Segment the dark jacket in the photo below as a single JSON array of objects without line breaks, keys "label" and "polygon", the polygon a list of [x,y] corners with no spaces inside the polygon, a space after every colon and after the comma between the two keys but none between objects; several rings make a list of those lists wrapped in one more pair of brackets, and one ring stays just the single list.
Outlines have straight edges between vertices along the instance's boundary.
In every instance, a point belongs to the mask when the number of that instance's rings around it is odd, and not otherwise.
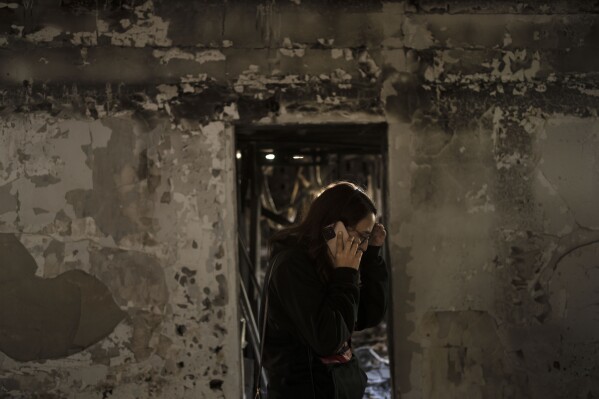
[{"label": "dark jacket", "polygon": [[327,284],[321,280],[305,246],[291,237],[283,244],[275,244],[271,256],[271,261],[278,256],[268,292],[269,304],[263,363],[269,379],[267,390],[269,399],[292,398],[311,399],[313,395],[317,398],[346,398],[335,385],[360,384],[360,378],[365,389],[366,374],[361,370],[355,356],[350,362],[334,366],[337,378],[332,376],[332,368],[321,363],[319,356],[333,355],[341,345],[351,337],[352,332],[375,326],[382,321],[389,303],[389,279],[385,262],[380,255],[380,247],[370,246],[362,256],[359,271],[349,267],[335,268]]}]

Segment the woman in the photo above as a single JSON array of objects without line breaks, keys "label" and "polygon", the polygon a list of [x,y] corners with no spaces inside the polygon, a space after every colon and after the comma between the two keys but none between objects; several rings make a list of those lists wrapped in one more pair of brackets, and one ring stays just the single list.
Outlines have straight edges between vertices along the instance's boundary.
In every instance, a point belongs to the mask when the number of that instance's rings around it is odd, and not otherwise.
[{"label": "woman", "polygon": [[[371,199],[357,185],[343,181],[329,185],[313,202],[300,224],[277,232],[269,240],[271,257],[274,261],[268,289],[269,298],[263,360],[268,379],[267,395],[269,399],[317,398],[354,399],[362,398],[368,378],[351,350],[351,332],[375,326],[383,319],[388,305],[389,281],[386,265],[379,253],[387,232],[381,223],[376,223],[377,210]],[[337,253],[332,254],[322,233],[323,227],[342,220],[350,237],[337,236]]]}]

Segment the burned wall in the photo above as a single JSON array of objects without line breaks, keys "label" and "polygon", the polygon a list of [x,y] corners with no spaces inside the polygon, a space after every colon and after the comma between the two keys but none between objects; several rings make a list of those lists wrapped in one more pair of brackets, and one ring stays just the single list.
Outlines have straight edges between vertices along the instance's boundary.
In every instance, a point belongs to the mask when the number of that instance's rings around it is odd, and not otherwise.
[{"label": "burned wall", "polygon": [[[0,3],[0,251],[3,255],[0,276],[2,307],[0,326],[0,393],[16,397],[239,397],[241,367],[237,302],[233,129],[235,123],[307,123],[388,121],[389,127],[389,243],[393,281],[395,396],[409,398],[486,397],[598,397],[594,312],[598,231],[597,170],[597,7],[588,2],[356,1],[114,1],[37,0]],[[54,341],[24,332],[31,327],[48,328]],[[23,342],[6,341],[9,333]]]},{"label": "burned wall", "polygon": [[599,249],[598,210],[595,204],[599,188],[598,137],[595,54],[597,31],[596,11],[583,2],[523,3],[511,2],[417,1],[406,11],[398,37],[405,49],[387,52],[386,60],[392,71],[383,86],[392,155],[390,169],[391,197],[398,201],[392,210],[391,235],[395,291],[396,376],[403,398],[444,398],[448,397],[555,398],[596,397],[599,393],[597,365],[591,360],[598,355],[596,341],[586,334],[597,334],[592,312],[598,297],[588,289],[596,284],[596,256]]},{"label": "burned wall", "polygon": [[[212,122],[193,133],[173,133],[169,119],[156,118],[151,126],[128,111],[96,119],[81,116],[67,118],[40,111],[4,113],[0,136],[3,187],[2,236],[2,271],[0,341],[3,395],[30,397],[45,391],[62,398],[76,391],[80,396],[153,397],[189,396],[200,391],[228,393],[237,382],[238,374],[228,372],[238,365],[238,348],[234,269],[224,267],[235,262],[232,237],[224,227],[233,223],[234,207],[224,188],[231,185],[232,135],[228,135],[222,122]],[[231,381],[231,388],[222,385],[225,380]]]}]

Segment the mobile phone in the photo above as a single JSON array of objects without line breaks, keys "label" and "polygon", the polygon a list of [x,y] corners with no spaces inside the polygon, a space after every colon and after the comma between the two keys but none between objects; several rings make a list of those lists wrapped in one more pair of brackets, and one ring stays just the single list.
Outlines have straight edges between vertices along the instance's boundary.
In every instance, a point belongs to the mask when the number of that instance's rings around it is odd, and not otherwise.
[{"label": "mobile phone", "polygon": [[326,242],[331,252],[332,257],[336,254],[337,238],[337,234],[340,230],[343,234],[343,239],[346,240],[348,236],[348,233],[344,224],[342,221],[338,221],[338,222],[328,225],[323,228],[323,235]]}]

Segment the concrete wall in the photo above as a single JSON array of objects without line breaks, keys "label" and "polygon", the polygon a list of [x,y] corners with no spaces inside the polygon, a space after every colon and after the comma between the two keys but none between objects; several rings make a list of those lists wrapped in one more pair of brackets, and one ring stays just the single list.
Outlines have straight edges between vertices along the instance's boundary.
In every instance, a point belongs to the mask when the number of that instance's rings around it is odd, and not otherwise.
[{"label": "concrete wall", "polygon": [[597,256],[599,252],[599,190],[596,56],[597,14],[585,14],[589,3],[521,4],[514,2],[422,2],[414,14],[406,14],[403,20],[402,50],[388,52],[386,59],[395,69],[382,86],[390,128],[390,171],[391,197],[395,199],[391,232],[394,275],[397,380],[405,398],[571,398],[594,397],[599,395],[596,335],[599,327],[594,317],[597,300]]},{"label": "concrete wall", "polygon": [[599,214],[597,210],[599,129],[597,122],[597,6],[585,1],[553,2],[393,1],[227,1],[41,0],[0,3],[0,310],[0,393],[29,398],[239,397],[239,339],[236,270],[233,123],[362,122],[386,120],[389,125],[390,248],[393,283],[396,386],[403,398],[569,398],[598,396],[596,294]]},{"label": "concrete wall", "polygon": [[191,397],[193,392],[223,392],[232,397],[237,394],[239,351],[235,270],[236,248],[233,233],[227,226],[234,225],[234,199],[224,193],[234,189],[232,136],[221,122],[213,122],[194,134],[183,134],[173,131],[168,120],[155,119],[153,127],[125,112],[95,120],[55,116],[40,111],[3,116],[0,132],[0,161],[2,165],[2,199],[0,249],[2,257],[0,308],[2,388],[29,398],[35,393],[49,392],[63,398],[76,391],[78,397]]}]

